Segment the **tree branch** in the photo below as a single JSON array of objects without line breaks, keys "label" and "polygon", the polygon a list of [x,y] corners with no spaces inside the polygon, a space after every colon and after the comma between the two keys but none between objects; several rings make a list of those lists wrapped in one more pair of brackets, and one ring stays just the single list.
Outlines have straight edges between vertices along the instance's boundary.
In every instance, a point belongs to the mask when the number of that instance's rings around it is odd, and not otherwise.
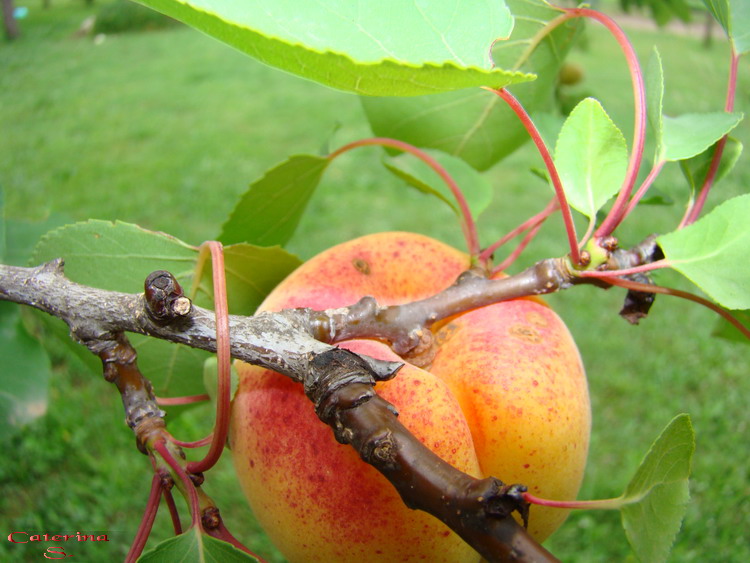
[{"label": "tree branch", "polygon": [[[475,271],[464,273],[455,284],[434,297],[401,306],[381,307],[369,297],[350,307],[323,311],[297,309],[248,317],[230,316],[233,357],[286,375],[302,384],[320,419],[330,426],[339,442],[350,444],[395,486],[407,506],[426,511],[446,523],[489,561],[555,561],[554,557],[529,536],[511,515],[517,510],[525,521],[529,505],[521,498],[522,486],[506,486],[496,478],[476,479],[453,468],[430,451],[399,423],[395,408],[376,394],[374,383],[393,377],[402,365],[358,355],[330,344],[346,339],[367,337],[385,339],[399,352],[414,355],[431,346],[429,325],[457,313],[503,300],[552,292],[586,280],[573,276],[564,259],[550,259],[514,276],[493,280]],[[158,271],[147,277],[145,294],[127,294],[91,288],[71,281],[64,276],[62,259],[31,268],[0,266],[0,298],[34,307],[66,321],[73,337],[102,358],[106,378],[116,384],[122,395],[129,425],[136,431],[141,448],[163,443],[164,423],[149,384],[136,368],[135,353],[122,332],[139,333],[206,350],[216,351],[214,312],[196,307],[183,297],[176,281],[168,272]]]}]

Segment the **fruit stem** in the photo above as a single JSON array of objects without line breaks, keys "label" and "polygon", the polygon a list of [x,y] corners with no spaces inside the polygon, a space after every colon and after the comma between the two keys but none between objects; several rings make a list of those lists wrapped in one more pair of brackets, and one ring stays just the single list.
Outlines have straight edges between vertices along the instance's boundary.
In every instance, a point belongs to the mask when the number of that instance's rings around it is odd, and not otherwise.
[{"label": "fruit stem", "polygon": [[[679,229],[689,225],[697,220],[701,213],[709,193],[714,183],[720,164],[727,139],[727,134],[719,140],[716,146],[708,172],[701,189],[698,197],[692,206],[688,208],[684,218],[680,224]],[[732,112],[734,108],[735,95],[736,91],[738,67],[740,55],[736,51],[732,42],[730,69],[725,106],[725,112]]]},{"label": "fruit stem", "polygon": [[462,229],[469,253],[472,258],[478,257],[480,253],[480,247],[477,229],[474,219],[465,196],[456,182],[443,166],[427,153],[408,143],[395,139],[380,137],[375,137],[355,141],[343,146],[328,155],[328,159],[332,160],[350,150],[361,147],[374,145],[393,148],[412,154],[421,160],[436,172],[445,183],[453,195],[459,207],[461,218]]},{"label": "fruit stem", "polygon": [[229,322],[223,250],[221,243],[217,241],[209,241],[200,246],[202,254],[207,247],[211,252],[214,293],[218,381],[217,390],[217,402],[216,419],[210,448],[206,455],[201,461],[188,463],[188,470],[193,473],[203,472],[213,467],[220,457],[226,443],[229,425],[231,392],[231,360]]},{"label": "fruit stem", "polygon": [[517,99],[505,89],[498,89],[484,88],[502,98],[516,114],[519,118],[534,142],[543,159],[553,185],[561,210],[570,248],[571,259],[576,264],[580,264],[580,253],[577,241],[577,237],[570,207],[567,200],[562,183],[551,155],[538,130],[529,115]]},{"label": "fruit stem", "polygon": [[151,487],[145,511],[135,537],[127,554],[125,559],[125,563],[135,563],[141,554],[151,532],[158,509],[161,492],[161,478],[159,474],[155,473],[152,479]]},{"label": "fruit stem", "polygon": [[607,499],[589,500],[563,501],[544,499],[526,492],[521,495],[527,502],[541,506],[565,509],[586,509],[609,510],[615,510],[620,509],[625,503],[621,497]]}]

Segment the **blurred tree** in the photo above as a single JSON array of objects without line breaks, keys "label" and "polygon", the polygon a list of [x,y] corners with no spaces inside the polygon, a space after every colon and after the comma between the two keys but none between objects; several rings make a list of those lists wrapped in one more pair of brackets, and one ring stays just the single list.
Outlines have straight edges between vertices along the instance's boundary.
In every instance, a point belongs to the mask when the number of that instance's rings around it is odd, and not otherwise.
[{"label": "blurred tree", "polygon": [[8,40],[14,40],[21,34],[14,16],[15,9],[14,0],[2,0],[2,14],[3,18],[5,35]]}]

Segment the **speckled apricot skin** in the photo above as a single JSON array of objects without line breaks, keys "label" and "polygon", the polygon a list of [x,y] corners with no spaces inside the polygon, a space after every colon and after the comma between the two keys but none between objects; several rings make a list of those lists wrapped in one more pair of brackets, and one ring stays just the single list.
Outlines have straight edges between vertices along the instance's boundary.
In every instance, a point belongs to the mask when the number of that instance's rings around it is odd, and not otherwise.
[{"label": "speckled apricot skin", "polygon": [[[535,494],[553,498],[575,498],[582,476],[588,444],[590,417],[586,380],[576,348],[563,323],[549,308],[534,300],[518,300],[471,311],[452,319],[437,331],[439,348],[433,364],[426,370],[407,364],[394,380],[377,385],[378,392],[399,410],[401,422],[438,455],[461,470],[476,476],[494,475],[508,482],[525,482]],[[336,443],[330,428],[319,421],[299,385],[274,372],[239,363],[240,385],[233,401],[230,441],[236,471],[255,515],[274,543],[291,562],[383,562],[414,561],[476,563],[481,559],[460,538],[431,516],[406,508],[391,485],[350,447]],[[370,235],[334,247],[305,263],[270,294],[260,310],[274,310],[303,306],[321,309],[349,305],[368,294],[382,304],[398,304],[428,297],[451,285],[469,266],[468,256],[435,240],[411,233],[394,232]],[[545,538],[564,520],[566,512],[532,508],[530,530],[540,540]],[[341,344],[345,347],[383,359],[399,360],[388,347],[378,342],[359,340]]]}]

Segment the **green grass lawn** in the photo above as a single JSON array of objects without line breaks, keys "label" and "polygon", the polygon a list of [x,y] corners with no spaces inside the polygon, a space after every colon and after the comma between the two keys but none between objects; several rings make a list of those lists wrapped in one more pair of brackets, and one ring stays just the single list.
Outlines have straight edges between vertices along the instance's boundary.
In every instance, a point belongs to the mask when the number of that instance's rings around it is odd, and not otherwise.
[{"label": "green grass lawn", "polygon": [[[238,195],[264,171],[294,153],[317,152],[327,143],[336,146],[369,134],[356,97],[325,89],[266,67],[194,31],[180,27],[163,31],[107,36],[101,44],[72,34],[90,12],[79,1],[55,0],[46,12],[33,0],[19,42],[0,44],[0,181],[9,218],[31,221],[61,215],[71,220],[118,219],[165,231],[193,244],[215,237]],[[690,412],[698,437],[691,486],[692,500],[671,561],[750,561],[750,478],[748,467],[748,348],[709,337],[715,315],[692,304],[659,297],[651,317],[635,328],[618,318],[622,292],[579,288],[549,299],[576,336],[589,375],[594,423],[589,466],[580,498],[606,498],[620,493],[653,439],[676,413]],[[0,531],[107,530],[113,542],[76,551],[76,558],[87,561],[120,559],[126,553],[146,501],[150,470],[147,459],[136,452],[132,435],[124,424],[119,396],[103,381],[54,351],[57,366],[48,413],[3,447],[6,454],[0,462]],[[461,246],[461,231],[446,207],[402,186],[381,168],[377,149],[367,149],[340,159],[327,174],[290,248],[304,258],[352,236],[387,229],[413,229]],[[632,39],[644,64],[656,43],[663,57],[667,89],[664,111],[671,114],[723,109],[728,50],[724,40],[705,51],[698,39],[653,32],[633,32]],[[543,206],[549,191],[528,169],[542,164],[529,145],[487,173],[498,188],[493,205],[482,217],[481,232],[485,245]],[[575,90],[597,96],[630,139],[632,98],[626,67],[613,41],[592,25],[586,49],[576,49],[570,57],[585,69],[585,80]],[[623,561],[630,551],[616,513],[575,513],[548,544],[564,561]],[[258,529],[234,485],[230,465],[226,461],[208,476],[206,491],[217,500],[233,533],[273,561],[282,561]],[[623,226],[622,239],[634,243],[648,233],[671,230],[681,215],[683,201],[673,206],[648,208]],[[566,252],[559,220],[551,220],[522,263]],[[179,437],[198,438],[211,428],[211,412],[200,407],[169,425]],[[750,186],[750,163],[743,156],[732,178],[719,184],[712,205]],[[741,62],[737,109],[750,109],[750,65]],[[682,180],[676,167],[668,168],[657,186],[669,191]],[[151,545],[169,535],[170,523],[162,512]],[[0,559],[19,558],[6,542],[0,542]],[[735,134],[748,146],[750,127],[744,121]],[[32,546],[19,559],[38,560],[42,550]],[[662,281],[687,286],[674,276],[663,276]]]}]

